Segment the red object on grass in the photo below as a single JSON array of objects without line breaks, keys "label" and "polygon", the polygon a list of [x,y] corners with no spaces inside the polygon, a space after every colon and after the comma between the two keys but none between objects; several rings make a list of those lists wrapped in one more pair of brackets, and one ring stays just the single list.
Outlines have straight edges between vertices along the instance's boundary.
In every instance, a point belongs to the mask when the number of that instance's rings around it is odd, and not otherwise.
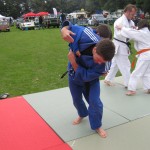
[{"label": "red object on grass", "polygon": [[0,101],[0,150],[71,150],[71,147],[61,139],[47,123],[46,123],[24,99],[22,96],[18,97],[10,98],[3,100]]}]

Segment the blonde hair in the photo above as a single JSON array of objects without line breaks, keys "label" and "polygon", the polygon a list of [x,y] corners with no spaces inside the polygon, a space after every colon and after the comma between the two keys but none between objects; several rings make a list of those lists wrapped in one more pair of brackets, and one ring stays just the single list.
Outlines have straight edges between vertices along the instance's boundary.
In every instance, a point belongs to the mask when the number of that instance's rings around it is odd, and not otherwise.
[{"label": "blonde hair", "polygon": [[124,12],[131,11],[133,10],[131,9],[135,9],[137,12],[137,7],[136,6],[132,4],[130,4],[126,5],[126,7],[124,8]]}]

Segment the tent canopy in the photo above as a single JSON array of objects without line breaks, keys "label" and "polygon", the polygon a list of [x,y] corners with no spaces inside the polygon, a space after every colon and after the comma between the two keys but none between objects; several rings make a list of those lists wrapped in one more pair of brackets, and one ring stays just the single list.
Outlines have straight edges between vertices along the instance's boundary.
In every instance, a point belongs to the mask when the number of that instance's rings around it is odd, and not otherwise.
[{"label": "tent canopy", "polygon": [[30,12],[28,13],[23,15],[24,18],[29,17],[34,17],[38,15],[32,12]]},{"label": "tent canopy", "polygon": [[35,15],[39,16],[44,16],[50,14],[47,12],[40,12]]},{"label": "tent canopy", "polygon": [[0,13],[0,18],[5,18],[5,16],[2,16]]}]

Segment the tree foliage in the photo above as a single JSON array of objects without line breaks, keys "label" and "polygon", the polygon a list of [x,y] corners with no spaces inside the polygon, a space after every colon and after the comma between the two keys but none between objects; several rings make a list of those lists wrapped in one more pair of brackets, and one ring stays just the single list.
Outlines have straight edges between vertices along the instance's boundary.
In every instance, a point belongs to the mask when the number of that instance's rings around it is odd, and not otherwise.
[{"label": "tree foliage", "polygon": [[118,9],[123,9],[125,5],[130,4],[128,3],[135,4],[136,4],[137,7],[145,12],[149,12],[150,14],[150,5],[149,0],[0,0],[0,14],[7,16],[13,16],[15,19],[23,14],[31,11],[36,13],[42,11],[46,11],[51,13],[53,12],[53,8],[55,8],[59,11],[62,11],[68,13],[72,12],[76,10],[80,10],[83,9],[91,13],[93,13],[96,11],[105,10],[114,11]]}]

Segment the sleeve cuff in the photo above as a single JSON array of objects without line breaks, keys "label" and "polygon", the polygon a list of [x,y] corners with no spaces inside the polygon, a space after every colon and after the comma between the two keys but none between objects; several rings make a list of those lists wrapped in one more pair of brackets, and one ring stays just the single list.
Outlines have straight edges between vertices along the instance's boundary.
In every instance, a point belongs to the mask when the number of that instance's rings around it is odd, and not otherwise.
[{"label": "sleeve cuff", "polygon": [[72,25],[71,22],[67,21],[64,21],[62,25],[62,28],[66,26],[70,27],[67,29],[70,29]]}]

